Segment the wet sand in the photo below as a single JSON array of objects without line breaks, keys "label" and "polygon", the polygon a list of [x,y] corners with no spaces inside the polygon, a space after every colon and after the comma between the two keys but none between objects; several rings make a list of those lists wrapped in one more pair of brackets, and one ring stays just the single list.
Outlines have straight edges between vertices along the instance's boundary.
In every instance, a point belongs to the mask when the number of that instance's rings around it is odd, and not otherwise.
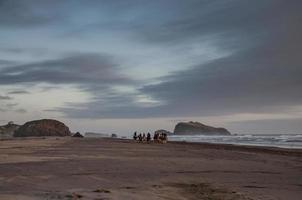
[{"label": "wet sand", "polygon": [[254,199],[265,200],[301,200],[302,194],[302,150],[296,150],[260,147],[251,147],[228,145],[204,144],[197,144],[178,142],[170,142],[166,144],[143,144],[128,140],[110,139],[78,138],[29,138],[25,139],[0,140],[0,200],[55,199],[120,199],[124,200],[131,199],[177,199],[238,200]]}]

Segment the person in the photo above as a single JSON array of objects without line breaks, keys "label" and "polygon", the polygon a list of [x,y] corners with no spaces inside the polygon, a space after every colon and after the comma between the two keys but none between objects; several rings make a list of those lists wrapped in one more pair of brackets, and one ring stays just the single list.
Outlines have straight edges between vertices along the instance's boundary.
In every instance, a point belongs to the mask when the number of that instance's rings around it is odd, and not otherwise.
[{"label": "person", "polygon": [[160,133],[158,137],[159,142],[162,143],[163,143],[163,133]]},{"label": "person", "polygon": [[139,141],[142,142],[142,135],[141,132],[138,136]]},{"label": "person", "polygon": [[155,131],[154,136],[153,138],[154,142],[158,142],[158,133],[157,134]]},{"label": "person", "polygon": [[151,140],[151,135],[148,131],[147,138],[147,142],[150,142]]},{"label": "person", "polygon": [[137,140],[137,132],[134,132],[133,139],[136,140]]},{"label": "person", "polygon": [[167,143],[167,134],[165,133],[159,133],[157,141],[159,143]]},{"label": "person", "polygon": [[146,137],[145,133],[143,133],[142,140],[144,143],[146,141]]},{"label": "person", "polygon": [[167,138],[168,140],[167,135],[166,133],[163,133],[163,143],[167,143]]}]

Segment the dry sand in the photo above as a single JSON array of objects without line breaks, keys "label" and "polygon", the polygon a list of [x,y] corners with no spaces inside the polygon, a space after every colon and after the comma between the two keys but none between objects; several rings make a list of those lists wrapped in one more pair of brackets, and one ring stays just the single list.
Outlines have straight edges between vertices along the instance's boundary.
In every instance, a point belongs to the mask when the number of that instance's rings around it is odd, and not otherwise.
[{"label": "dry sand", "polygon": [[244,147],[229,145],[199,144],[185,143],[151,144],[143,144],[132,141],[112,139],[74,138],[31,138],[25,139],[0,140],[0,199],[6,200],[57,199],[117,199],[125,200],[130,199],[171,199],[242,200],[250,199],[269,200],[302,200],[302,151],[271,148]]}]

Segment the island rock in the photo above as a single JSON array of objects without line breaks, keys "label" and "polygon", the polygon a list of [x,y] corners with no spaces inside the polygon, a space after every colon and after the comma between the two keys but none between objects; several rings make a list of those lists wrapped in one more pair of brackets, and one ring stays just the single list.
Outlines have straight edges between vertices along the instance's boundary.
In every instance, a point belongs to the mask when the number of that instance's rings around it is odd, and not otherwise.
[{"label": "island rock", "polygon": [[19,128],[19,129],[15,131],[14,136],[17,137],[27,137],[32,136],[30,137],[49,136],[68,136],[72,135],[68,127],[63,123],[56,120],[48,119],[43,119],[41,120],[31,121],[26,123]]},{"label": "island rock", "polygon": [[13,123],[15,122],[10,121],[12,122],[9,122],[8,124],[1,126],[0,127],[0,138],[8,138],[13,137],[14,132],[21,126]]},{"label": "island rock", "polygon": [[190,121],[191,122],[181,122],[176,125],[174,130],[174,134],[177,135],[228,135],[232,134],[226,129],[224,128],[217,128],[209,126],[203,124],[198,122],[194,122]]},{"label": "island rock", "polygon": [[84,137],[80,132],[77,132],[71,136],[74,137],[83,138]]}]

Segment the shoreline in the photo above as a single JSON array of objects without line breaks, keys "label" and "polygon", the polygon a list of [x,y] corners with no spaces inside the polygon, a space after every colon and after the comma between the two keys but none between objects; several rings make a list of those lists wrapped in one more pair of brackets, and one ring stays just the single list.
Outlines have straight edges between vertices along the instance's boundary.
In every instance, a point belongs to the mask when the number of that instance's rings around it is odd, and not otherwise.
[{"label": "shoreline", "polygon": [[232,135],[228,136],[208,135],[172,135],[169,140],[176,141],[198,142],[202,142],[218,144],[227,144],[240,145],[255,146],[260,147],[258,146],[269,147],[274,147],[290,149],[302,149],[302,134],[283,134],[267,135],[269,134],[263,135],[258,135],[254,134],[256,135]]},{"label": "shoreline", "polygon": [[[293,155],[302,156],[302,148],[292,148],[282,147],[270,146],[260,145],[238,144],[220,143],[202,142],[180,141],[169,141],[168,139],[168,143],[174,144],[193,145],[191,146],[200,145],[206,147],[215,149],[234,150],[234,149],[239,150],[244,150],[252,152],[262,152],[285,155]],[[73,138],[68,136],[65,137],[48,136],[44,137],[22,137],[4,138],[0,138],[0,142],[2,141],[21,140],[19,141],[26,140],[43,140],[52,138],[52,139]],[[137,141],[132,140],[134,139],[122,138],[100,137],[84,137],[84,139],[110,140],[117,141],[127,141],[136,143],[140,143]]]},{"label": "shoreline", "polygon": [[275,147],[273,146],[263,146],[240,144],[233,144],[219,143],[199,142],[176,141],[169,141],[169,143],[181,144],[185,144],[196,145],[194,144],[205,146],[209,148],[219,149],[230,150],[235,150],[233,149],[239,150],[243,150],[253,152],[258,152],[269,153],[285,155],[293,155],[302,156],[302,149],[296,148]]},{"label": "shoreline", "polygon": [[[194,145],[210,148],[216,149],[231,150],[240,150],[254,152],[268,153],[284,155],[291,155],[302,156],[302,148],[290,148],[282,147],[268,146],[260,145],[262,146],[243,144],[234,144],[220,143],[200,142],[180,141],[169,141],[169,139],[167,143],[174,144],[187,145],[196,146]],[[112,140],[127,141],[131,141],[136,143],[140,143],[138,142],[131,139],[111,138],[97,138],[100,139]],[[142,143],[140,144],[144,144],[149,145],[146,143]],[[166,144],[161,144],[164,145]]]},{"label": "shoreline", "polygon": [[90,200],[103,199],[125,199],[138,200],[142,199],[159,200],[173,199],[178,200],[189,199],[193,200],[206,199],[220,200],[224,199],[241,200],[254,200],[258,199],[267,200],[300,200],[302,193],[302,185],[300,177],[302,177],[302,151],[288,149],[255,147],[223,144],[178,142],[169,142],[165,144],[152,143],[148,144],[140,143],[128,139],[94,138],[49,137],[43,138],[28,138],[5,140],[0,140],[0,200],[13,200],[24,199],[28,200],[45,199],[63,200],[68,199],[86,199]]}]

